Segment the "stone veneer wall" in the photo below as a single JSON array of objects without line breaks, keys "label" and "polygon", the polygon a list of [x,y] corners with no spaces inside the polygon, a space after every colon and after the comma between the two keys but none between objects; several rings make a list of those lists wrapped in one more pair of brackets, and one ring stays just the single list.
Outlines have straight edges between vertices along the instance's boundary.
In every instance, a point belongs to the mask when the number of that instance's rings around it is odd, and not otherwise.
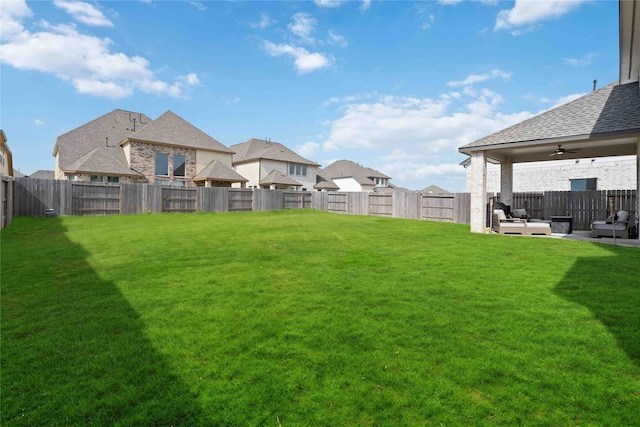
[{"label": "stone veneer wall", "polygon": [[[181,181],[185,182],[185,186],[195,187],[193,180],[196,174],[196,150],[187,148],[145,143],[135,141],[131,141],[130,158],[130,167],[144,175],[146,179],[140,179],[139,182],[155,183],[156,178],[155,171],[155,153],[169,154],[169,176],[158,176],[157,179],[166,179],[170,181],[169,184],[173,185],[175,181]],[[173,155],[180,155],[184,156],[186,160],[185,177],[173,177]]]},{"label": "stone veneer wall", "polygon": [[[578,163],[574,161],[563,161],[555,166],[553,161],[534,164],[513,164],[513,192],[565,191],[570,191],[570,179],[597,178],[597,190],[627,190],[636,188],[636,162],[635,158],[620,157],[619,159],[613,158],[597,158],[593,161],[589,159],[580,159]],[[500,166],[487,164],[487,192],[500,192]],[[469,183],[469,171],[467,171],[467,192]]]}]

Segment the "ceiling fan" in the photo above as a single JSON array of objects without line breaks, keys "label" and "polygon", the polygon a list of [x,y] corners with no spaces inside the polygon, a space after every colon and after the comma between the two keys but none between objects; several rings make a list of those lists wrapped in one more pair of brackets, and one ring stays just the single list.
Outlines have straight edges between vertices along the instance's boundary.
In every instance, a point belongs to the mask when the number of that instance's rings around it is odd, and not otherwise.
[{"label": "ceiling fan", "polygon": [[569,150],[568,150],[564,148],[560,145],[559,144],[557,149],[556,149],[549,155],[550,157],[558,155],[562,155],[566,153],[575,153],[579,151],[579,149]]}]

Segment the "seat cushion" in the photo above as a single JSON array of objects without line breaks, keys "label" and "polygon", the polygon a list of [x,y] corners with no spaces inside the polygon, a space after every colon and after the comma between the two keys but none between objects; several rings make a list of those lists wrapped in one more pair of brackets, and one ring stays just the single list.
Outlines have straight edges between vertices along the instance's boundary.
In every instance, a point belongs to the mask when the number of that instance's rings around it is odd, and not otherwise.
[{"label": "seat cushion", "polygon": [[630,216],[629,212],[625,211],[626,210],[622,210],[618,212],[618,216],[617,221],[624,222],[628,221]]}]

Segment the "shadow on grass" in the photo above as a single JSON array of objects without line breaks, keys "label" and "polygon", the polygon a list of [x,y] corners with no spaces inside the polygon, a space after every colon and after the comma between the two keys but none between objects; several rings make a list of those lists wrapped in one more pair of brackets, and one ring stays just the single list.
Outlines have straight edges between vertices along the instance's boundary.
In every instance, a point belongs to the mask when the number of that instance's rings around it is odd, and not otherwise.
[{"label": "shadow on grass", "polygon": [[[60,219],[27,219],[27,227],[15,226],[2,233],[2,332],[1,337],[2,425],[64,425],[198,425],[203,418],[195,396],[186,384],[173,374],[167,360],[155,350],[151,342],[145,337],[144,324],[114,284],[100,280],[87,261],[87,254],[83,248],[67,239]],[[38,253],[20,247],[29,246],[20,244],[26,239],[38,239]]]},{"label": "shadow on grass", "polygon": [[610,256],[581,258],[572,267],[554,290],[559,295],[571,302],[579,304],[589,309],[597,320],[602,323],[617,340],[620,347],[636,365],[640,365],[640,251],[636,248],[628,248],[608,246],[605,248],[611,252]]}]

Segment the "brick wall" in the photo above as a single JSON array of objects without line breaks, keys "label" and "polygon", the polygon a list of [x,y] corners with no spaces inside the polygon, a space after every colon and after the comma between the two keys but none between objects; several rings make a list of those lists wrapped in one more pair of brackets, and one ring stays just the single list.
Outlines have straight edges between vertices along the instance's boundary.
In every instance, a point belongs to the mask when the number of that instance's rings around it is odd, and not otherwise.
[{"label": "brick wall", "polygon": [[[636,161],[633,155],[615,158],[580,159],[577,164],[575,160],[542,162],[536,163],[522,163],[513,165],[513,192],[544,191],[570,191],[570,179],[591,178],[597,178],[597,190],[613,190],[636,189]],[[487,192],[500,192],[500,166],[489,164],[487,170]],[[467,171],[467,192],[469,189],[469,171]]]},{"label": "brick wall", "polygon": [[[196,150],[192,149],[145,143],[132,141],[130,151],[130,167],[144,175],[147,183],[155,183],[156,178],[168,180],[170,185],[174,185],[174,181],[184,181],[186,186],[192,187],[196,185],[192,181],[196,174]],[[155,172],[155,153],[169,154],[169,175],[156,177]],[[184,156],[186,160],[185,177],[173,177],[173,156],[180,155]],[[139,182],[146,182],[142,178]]]}]

